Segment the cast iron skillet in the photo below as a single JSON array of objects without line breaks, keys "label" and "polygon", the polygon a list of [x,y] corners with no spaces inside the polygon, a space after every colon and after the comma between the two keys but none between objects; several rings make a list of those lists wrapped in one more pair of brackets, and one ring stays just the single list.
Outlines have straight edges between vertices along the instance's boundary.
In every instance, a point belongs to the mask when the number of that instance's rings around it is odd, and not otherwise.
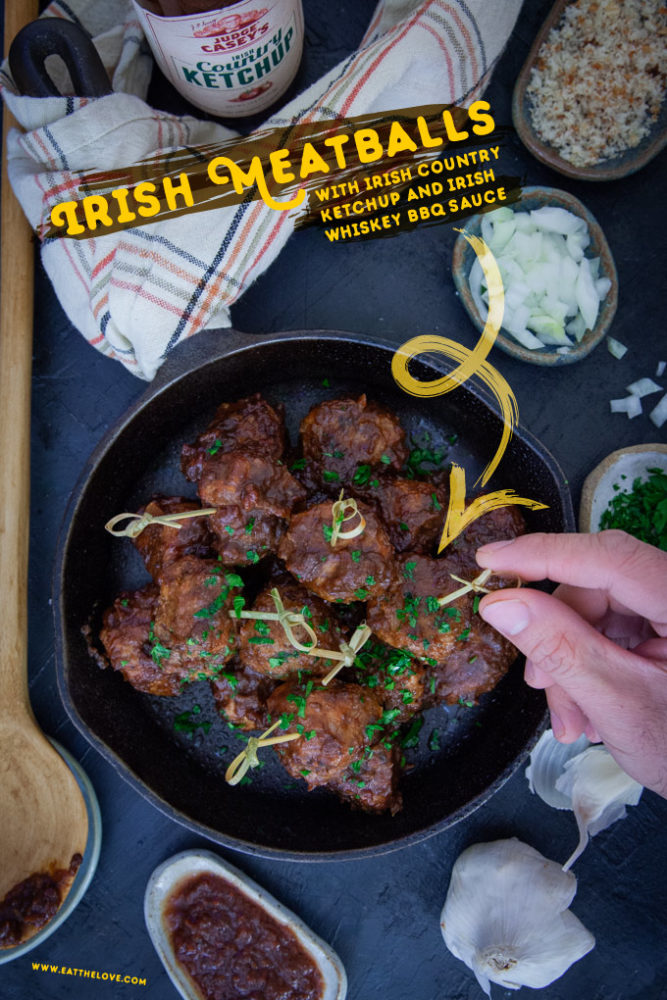
[{"label": "cast iron skillet", "polygon": [[[417,748],[405,748],[406,768],[402,780],[405,808],[395,818],[355,812],[326,791],[305,792],[305,785],[289,778],[270,750],[264,752],[265,766],[252,772],[252,784],[232,788],[222,780],[225,768],[242,747],[239,737],[216,716],[207,682],[196,682],[176,699],[142,696],[112,670],[100,670],[89,654],[80,628],[89,621],[98,629],[102,612],[121,589],[147,583],[146,570],[130,541],[112,539],[102,526],[115,513],[134,510],[155,491],[195,494],[178,469],[180,447],[206,425],[218,403],[260,390],[270,401],[284,401],[293,442],[301,419],[314,403],[348,391],[363,392],[395,409],[414,440],[448,448],[447,457],[465,465],[470,486],[495,450],[502,428],[501,419],[483,393],[469,384],[435,400],[412,398],[397,388],[390,373],[393,347],[369,338],[329,331],[304,331],[252,337],[230,330],[204,332],[179,347],[163,366],[154,382],[93,453],[73,494],[59,541],[54,591],[58,682],[66,708],[76,726],[134,787],[171,818],[225,846],[248,853],[299,860],[323,860],[383,853],[429,837],[470,814],[509,778],[532,747],[544,723],[544,696],[524,685],[519,661],[493,692],[483,696],[479,707],[436,708],[426,713]],[[552,456],[533,438],[521,429],[516,433],[489,488],[510,488],[550,506],[529,516],[529,530],[574,530],[568,487]],[[435,378],[452,367],[436,358],[411,364],[411,371],[422,380]],[[211,727],[187,732],[202,721]]]}]

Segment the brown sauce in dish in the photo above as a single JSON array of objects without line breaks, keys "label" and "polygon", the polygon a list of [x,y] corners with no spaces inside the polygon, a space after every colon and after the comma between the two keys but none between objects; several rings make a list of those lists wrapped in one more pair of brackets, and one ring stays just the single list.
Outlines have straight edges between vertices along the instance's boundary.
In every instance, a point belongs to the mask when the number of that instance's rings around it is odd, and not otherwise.
[{"label": "brown sauce in dish", "polygon": [[75,875],[82,861],[82,856],[76,852],[72,857],[69,869],[56,869],[52,871],[34,873],[13,887],[0,902],[0,948],[12,947],[33,934],[53,918],[65,896],[65,892]]},{"label": "brown sauce in dish", "polygon": [[207,872],[185,879],[168,898],[164,916],[174,954],[196,984],[206,1000],[321,1000],[325,988],[321,973],[293,932],[270,916],[256,903],[221,877]]}]

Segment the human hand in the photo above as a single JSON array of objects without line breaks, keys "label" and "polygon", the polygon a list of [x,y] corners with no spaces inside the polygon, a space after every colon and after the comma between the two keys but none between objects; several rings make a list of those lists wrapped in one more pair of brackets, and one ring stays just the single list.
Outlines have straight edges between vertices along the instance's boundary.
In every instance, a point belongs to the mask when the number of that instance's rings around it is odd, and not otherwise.
[{"label": "human hand", "polygon": [[482,546],[477,553],[478,565],[508,576],[516,575],[526,582],[548,579],[561,584],[552,595],[525,588],[496,590],[483,598],[478,611],[485,620],[514,643],[526,656],[525,681],[533,687],[546,689],[554,734],[561,742],[572,742],[584,732],[592,742],[602,740],[621,767],[635,780],[667,797],[667,554],[620,531],[612,530],[594,534],[530,534]]}]

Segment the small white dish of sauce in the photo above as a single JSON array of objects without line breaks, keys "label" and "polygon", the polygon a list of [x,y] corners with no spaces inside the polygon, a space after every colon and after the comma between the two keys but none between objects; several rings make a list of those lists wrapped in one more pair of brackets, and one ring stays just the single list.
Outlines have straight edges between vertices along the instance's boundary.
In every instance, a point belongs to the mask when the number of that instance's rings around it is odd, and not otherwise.
[{"label": "small white dish of sauce", "polygon": [[295,915],[240,871],[206,850],[179,853],[159,866],[149,879],[144,900],[145,921],[153,944],[173,984],[185,1000],[213,1000],[217,996],[244,990],[258,1000],[275,1000],[279,997],[291,1000],[346,1000],[347,975],[338,956]]}]

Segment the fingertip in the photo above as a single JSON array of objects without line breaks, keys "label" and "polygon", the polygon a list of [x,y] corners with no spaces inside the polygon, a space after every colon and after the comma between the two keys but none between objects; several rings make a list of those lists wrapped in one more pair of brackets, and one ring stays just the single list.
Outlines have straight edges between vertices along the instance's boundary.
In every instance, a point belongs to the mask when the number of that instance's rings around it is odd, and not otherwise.
[{"label": "fingertip", "polygon": [[493,558],[494,553],[514,543],[515,539],[506,539],[485,544],[476,551],[476,559],[479,566],[486,568],[490,568]]}]

